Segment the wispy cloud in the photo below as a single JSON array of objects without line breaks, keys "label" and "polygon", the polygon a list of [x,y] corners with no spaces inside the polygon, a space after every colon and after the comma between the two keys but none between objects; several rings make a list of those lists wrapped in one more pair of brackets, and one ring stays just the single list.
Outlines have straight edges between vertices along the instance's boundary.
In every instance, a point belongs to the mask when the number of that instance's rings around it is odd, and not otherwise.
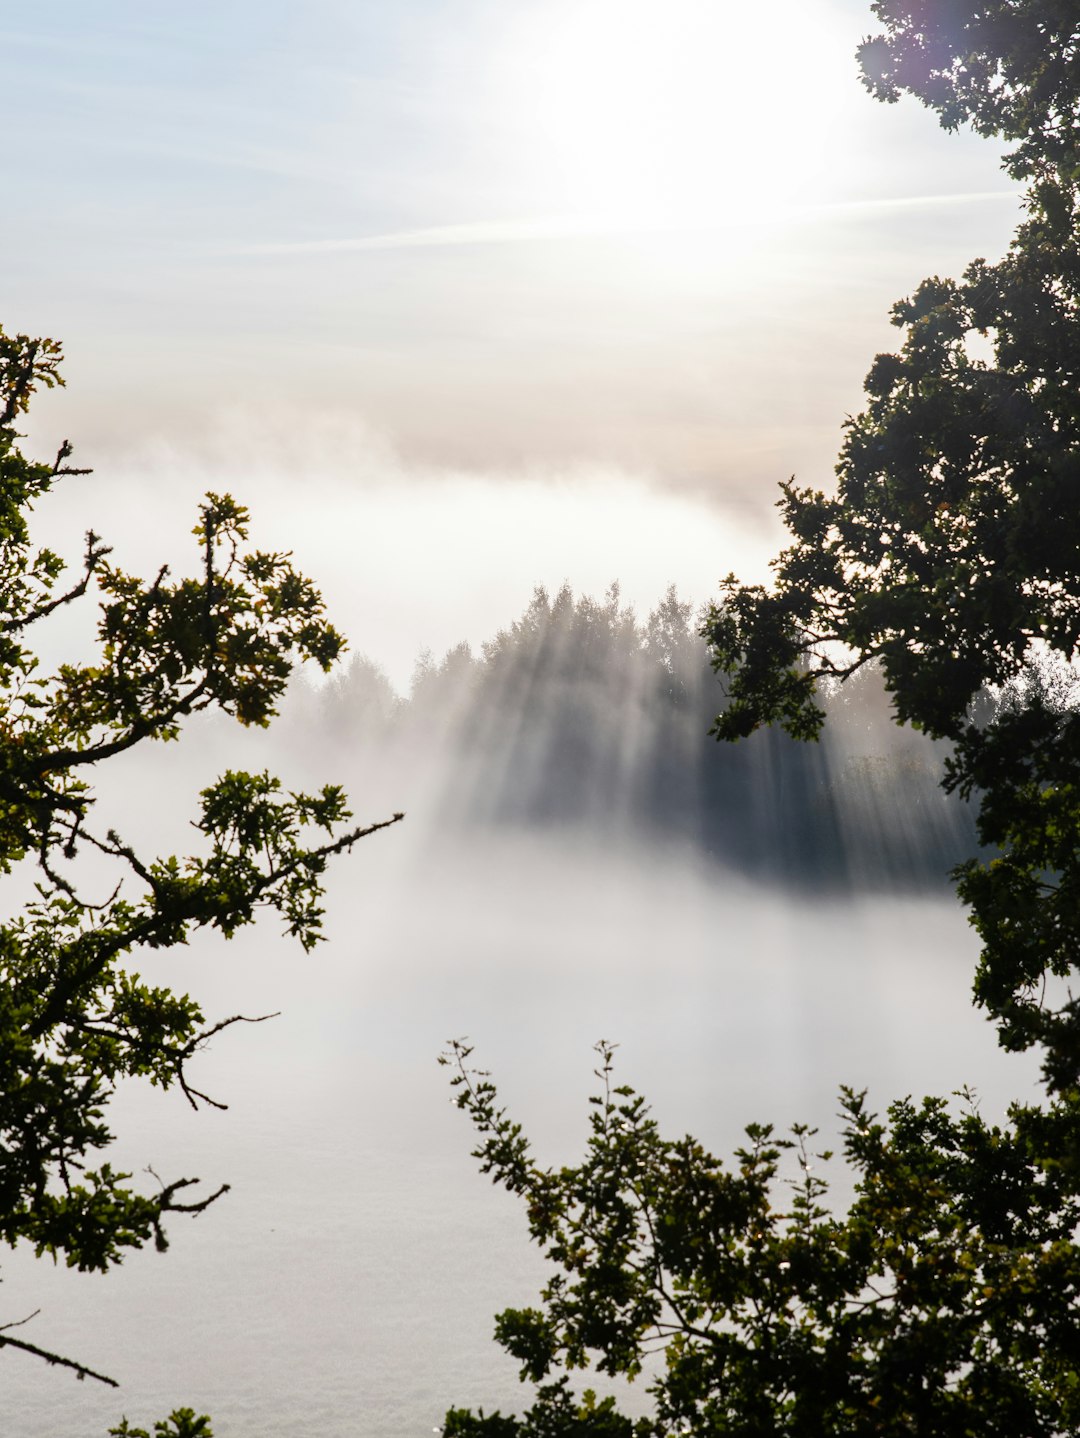
[{"label": "wispy cloud", "polygon": [[623,222],[605,221],[578,216],[566,216],[513,220],[480,221],[353,237],[298,241],[269,242],[250,245],[229,252],[253,255],[320,254],[342,252],[506,243],[620,232],[632,227]]},{"label": "wispy cloud", "polygon": [[252,256],[310,255],[417,248],[483,245],[622,234],[720,230],[766,223],[850,217],[914,209],[941,209],[1015,200],[1016,190],[1001,190],[855,200],[843,200],[784,207],[765,214],[758,212],[731,213],[721,218],[675,214],[659,218],[575,215],[480,221],[345,237],[290,241],[273,241],[228,248],[228,254]]},{"label": "wispy cloud", "polygon": [[1014,201],[1018,195],[1018,189],[999,189],[1001,190],[961,192],[915,196],[907,196],[860,200],[842,200],[803,207],[803,212],[809,214],[827,213],[831,214],[846,213],[857,214],[912,209],[942,209],[991,202]]}]

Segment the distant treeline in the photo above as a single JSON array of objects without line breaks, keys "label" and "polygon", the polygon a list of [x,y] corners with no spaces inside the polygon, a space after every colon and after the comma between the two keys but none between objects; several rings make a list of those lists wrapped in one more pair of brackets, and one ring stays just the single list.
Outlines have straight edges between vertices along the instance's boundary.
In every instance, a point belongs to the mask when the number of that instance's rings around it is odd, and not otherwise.
[{"label": "distant treeline", "polygon": [[672,589],[642,624],[613,587],[603,601],[537,589],[523,616],[474,653],[462,643],[440,659],[420,658],[408,697],[399,696],[378,666],[358,656],[329,684],[308,693],[301,707],[305,731],[353,752],[361,768],[412,790],[402,801],[466,826],[571,827],[596,831],[610,839],[683,841],[746,875],[805,887],[941,885],[953,865],[976,849],[972,808],[940,790],[944,750],[919,735],[894,726],[879,675],[864,671],[825,699],[830,718],[820,744],[798,744],[779,732],[763,731],[736,745],[718,744],[707,733],[725,698],[698,633],[698,619]]}]

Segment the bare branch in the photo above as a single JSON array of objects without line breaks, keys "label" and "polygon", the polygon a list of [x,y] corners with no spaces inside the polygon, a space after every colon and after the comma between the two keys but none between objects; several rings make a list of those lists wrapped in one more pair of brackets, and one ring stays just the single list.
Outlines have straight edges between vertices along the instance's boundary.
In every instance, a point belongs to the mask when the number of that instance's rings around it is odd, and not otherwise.
[{"label": "bare branch", "polygon": [[9,1324],[0,1329],[0,1347],[9,1346],[32,1354],[41,1358],[51,1366],[62,1366],[73,1370],[80,1381],[88,1377],[114,1388],[120,1387],[118,1381],[76,1361],[22,1340],[6,1336],[6,1330],[19,1324]]},{"label": "bare branch", "polygon": [[228,1110],[228,1104],[214,1099],[205,1093],[188,1084],[184,1071],[184,1063],[198,1050],[203,1047],[212,1037],[236,1023],[258,1024],[280,1016],[280,1010],[272,1013],[254,1017],[235,1015],[220,1021],[191,1039],[178,1054],[177,1079],[181,1089],[193,1109],[197,1110],[199,1100],[219,1110]]}]

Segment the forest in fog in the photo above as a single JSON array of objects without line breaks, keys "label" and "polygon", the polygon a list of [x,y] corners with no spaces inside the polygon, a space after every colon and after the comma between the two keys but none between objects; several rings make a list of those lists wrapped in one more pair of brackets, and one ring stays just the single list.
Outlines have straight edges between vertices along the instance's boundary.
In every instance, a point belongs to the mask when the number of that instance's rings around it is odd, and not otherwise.
[{"label": "forest in fog", "polygon": [[350,793],[372,813],[387,805],[410,809],[413,824],[439,820],[456,828],[576,829],[601,835],[611,843],[676,841],[758,880],[829,889],[941,886],[950,868],[976,850],[972,807],[940,789],[947,747],[893,724],[880,675],[866,669],[824,697],[829,719],[819,744],[800,744],[773,728],[737,745],[717,743],[707,732],[726,699],[699,634],[700,620],[672,587],[644,620],[635,615],[613,583],[603,600],[538,587],[523,614],[474,653],[467,644],[418,659],[408,696],[399,695],[377,664],[355,653],[327,683],[294,686],[283,728],[321,753],[336,749],[348,769]]}]

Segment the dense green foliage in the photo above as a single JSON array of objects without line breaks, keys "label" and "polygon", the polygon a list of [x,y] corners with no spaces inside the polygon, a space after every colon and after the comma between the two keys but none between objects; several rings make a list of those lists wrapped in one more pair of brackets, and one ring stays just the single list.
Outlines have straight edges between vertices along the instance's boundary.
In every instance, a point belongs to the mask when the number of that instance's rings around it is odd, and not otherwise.
[{"label": "dense green foliage", "polygon": [[1072,0],[875,0],[870,9],[885,28],[859,48],[864,83],[875,97],[893,103],[908,92],[936,111],[944,128],[954,130],[966,122],[983,137],[1000,137],[1017,146],[1006,157],[1006,169],[1018,180],[1077,180],[1078,112],[1080,108],[1080,72],[1076,7]]},{"label": "dense green foliage", "polygon": [[[947,129],[966,121],[1013,144],[1006,167],[1027,185],[1025,218],[1001,263],[973,262],[960,281],[929,279],[893,313],[906,338],[899,354],[878,356],[866,381],[867,408],[848,424],[834,494],[786,485],[780,507],[791,537],[768,588],[729,581],[703,627],[727,695],[713,732],[732,741],[777,724],[797,740],[819,737],[833,685],[875,667],[883,673],[895,719],[951,746],[944,784],[977,804],[982,853],[957,869],[958,890],[984,943],[974,991],[1010,1049],[1042,1046],[1047,1092],[1042,1103],[1013,1105],[1003,1125],[985,1122],[970,1095],[893,1103],[880,1123],[860,1096],[845,1090],[843,1144],[855,1195],[845,1214],[830,1209],[804,1127],[782,1142],[760,1125],[727,1167],[691,1139],[662,1139],[638,1095],[611,1085],[611,1046],[600,1045],[602,1083],[584,1163],[559,1170],[539,1166],[485,1074],[469,1069],[467,1045],[451,1048],[457,1101],[477,1126],[482,1169],[526,1202],[531,1233],[555,1267],[538,1308],[502,1313],[496,1335],[539,1391],[523,1419],[451,1410],[444,1431],[459,1438],[552,1438],[583,1433],[638,1438],[675,1434],[948,1435],[1050,1438],[1080,1432],[1080,1246],[1080,1005],[1071,992],[1080,940],[1080,714],[1073,700],[1080,629],[1080,237],[1080,13],[1070,0],[879,0],[873,8],[885,31],[860,49],[867,87],[887,101],[908,90],[936,109]],[[634,1421],[613,1402],[572,1396],[568,1372],[594,1361],[603,1373],[649,1376],[652,1414]]]},{"label": "dense green foliage", "polygon": [[[497,1319],[496,1337],[521,1366],[521,1378],[540,1384],[534,1409],[521,1420],[452,1410],[443,1432],[461,1438],[536,1438],[584,1434],[662,1438],[668,1434],[840,1435],[899,1434],[997,1438],[1074,1433],[1080,1428],[1075,1311],[1080,1297],[1080,1250],[1073,1240],[1080,1208],[1071,1174],[1044,1161],[1050,1114],[1017,1106],[1005,1128],[985,1123],[970,1100],[957,1114],[941,1099],[896,1102],[883,1123],[850,1090],[843,1093],[845,1155],[856,1183],[856,1197],[843,1218],[830,1212],[821,1168],[832,1155],[812,1151],[813,1131],[796,1126],[790,1139],[777,1138],[768,1125],[753,1125],[729,1168],[691,1139],[663,1139],[640,1096],[611,1082],[612,1046],[600,1044],[602,1093],[595,1098],[586,1157],[578,1167],[538,1167],[518,1126],[506,1117],[488,1075],[468,1068],[469,1046],[456,1043],[448,1056],[458,1101],[479,1131],[481,1168],[526,1203],[530,1232],[555,1267],[538,1309],[508,1310]],[[610,1401],[582,1404],[570,1394],[567,1372],[587,1366],[593,1354],[602,1373],[648,1377],[654,1413],[633,1423]]]},{"label": "dense green foliage", "polygon": [[[149,583],[117,569],[99,536],[89,534],[79,579],[64,589],[60,557],[31,543],[29,518],[35,502],[72,473],[66,442],[53,464],[33,463],[21,453],[14,425],[37,386],[59,383],[56,343],[0,334],[0,871],[36,865],[34,900],[0,926],[0,1237],[83,1270],[105,1270],[150,1240],[164,1250],[168,1215],[200,1212],[222,1192],[193,1197],[194,1178],[173,1178],[147,1194],[99,1156],[112,1142],[104,1111],[117,1083],[128,1075],[179,1088],[193,1106],[209,1099],[189,1082],[188,1063],[208,1039],[242,1017],[208,1024],[196,1000],[145,979],[131,967],[207,928],[229,937],[268,907],[307,949],[319,940],[321,881],[328,859],[383,825],[353,827],[342,790],[331,785],[314,794],[286,793],[268,773],[227,772],[200,795],[199,850],[187,856],[140,856],[117,832],[94,825],[94,769],[147,741],[176,739],[185,718],[210,708],[257,727],[269,722],[296,661],[310,659],[327,669],[343,647],[316,591],[284,555],[246,550],[247,513],[228,496],[207,496],[195,532],[200,554],[199,576],[173,582],[163,567]],[[29,633],[85,596],[93,584],[101,595],[97,659],[42,675]],[[22,1349],[89,1374],[85,1366],[31,1344],[9,1324],[0,1329],[0,1346]],[[95,862],[91,881],[79,860],[88,854]]]}]

